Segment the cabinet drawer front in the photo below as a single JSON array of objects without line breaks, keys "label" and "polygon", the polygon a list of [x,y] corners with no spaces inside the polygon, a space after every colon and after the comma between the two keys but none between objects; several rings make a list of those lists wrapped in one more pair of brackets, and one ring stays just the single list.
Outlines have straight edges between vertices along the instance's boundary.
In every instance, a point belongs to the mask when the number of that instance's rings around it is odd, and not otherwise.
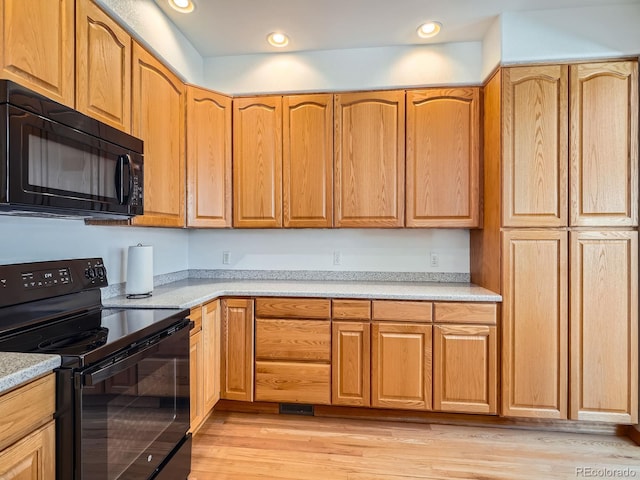
[{"label": "cabinet drawer front", "polygon": [[373,320],[405,321],[416,322],[431,322],[432,318],[432,302],[410,301],[387,301],[381,300],[377,301],[373,300],[372,316]]},{"label": "cabinet drawer front", "polygon": [[256,301],[256,317],[289,318],[329,319],[331,309],[329,299],[286,298],[285,298],[258,298]]},{"label": "cabinet drawer front", "polygon": [[195,307],[191,309],[189,316],[190,320],[194,322],[194,325],[190,333],[192,335],[202,330],[202,307]]},{"label": "cabinet drawer front", "polygon": [[51,374],[0,396],[0,431],[2,431],[2,440],[0,440],[0,451],[53,418],[55,410],[55,376]]},{"label": "cabinet drawer front", "polygon": [[434,303],[434,321],[443,323],[482,324],[487,324],[492,325],[496,324],[497,314],[497,305],[492,303]]},{"label": "cabinet drawer front", "polygon": [[331,355],[331,330],[329,321],[319,321],[268,319],[256,319],[256,358],[270,360],[289,360],[329,362]]},{"label": "cabinet drawer front", "polygon": [[371,301],[367,300],[332,300],[332,319],[351,320],[369,320],[371,317]]},{"label": "cabinet drawer front", "polygon": [[330,404],[331,396],[330,385],[331,367],[327,364],[318,364],[283,362],[256,362],[256,383],[255,397],[256,401],[284,402],[318,404]]}]

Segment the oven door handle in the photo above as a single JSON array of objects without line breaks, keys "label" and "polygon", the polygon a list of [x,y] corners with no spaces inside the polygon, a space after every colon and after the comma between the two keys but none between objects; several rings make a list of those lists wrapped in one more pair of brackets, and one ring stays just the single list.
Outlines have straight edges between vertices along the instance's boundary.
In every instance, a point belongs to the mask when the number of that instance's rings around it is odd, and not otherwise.
[{"label": "oven door handle", "polygon": [[94,372],[89,372],[82,374],[82,386],[93,386],[98,384],[130,368],[138,363],[145,358],[160,350],[159,349],[159,342],[158,342],[143,349],[112,364],[109,364],[101,368]]}]

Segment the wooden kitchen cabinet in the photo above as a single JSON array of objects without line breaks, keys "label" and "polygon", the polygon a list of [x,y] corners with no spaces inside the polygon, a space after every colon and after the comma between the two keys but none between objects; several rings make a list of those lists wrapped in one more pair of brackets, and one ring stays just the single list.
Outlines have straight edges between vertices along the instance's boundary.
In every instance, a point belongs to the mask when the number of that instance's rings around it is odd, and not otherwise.
[{"label": "wooden kitchen cabinet", "polygon": [[133,47],[132,98],[132,134],[144,141],[144,215],[132,218],[133,225],[172,227],[185,227],[185,181],[184,120],[184,86],[179,78],[135,41]]},{"label": "wooden kitchen cabinet", "polygon": [[570,234],[571,259],[570,322],[571,344],[570,418],[577,420],[586,420],[633,424],[638,421],[638,231],[575,231]]},{"label": "wooden kitchen cabinet", "polygon": [[334,227],[404,227],[405,143],[405,91],[376,92],[343,93],[335,95],[335,131],[334,200],[335,214]]},{"label": "wooden kitchen cabinet", "polygon": [[[190,367],[190,432],[195,432],[205,419],[204,397],[204,364],[203,337],[201,329],[194,331],[195,329],[190,332],[190,351],[189,355]],[[193,309],[191,316],[193,321]],[[200,310],[199,308],[194,310]]]},{"label": "wooden kitchen cabinet", "polygon": [[202,306],[203,361],[204,378],[203,381],[203,400],[205,413],[208,414],[213,408],[220,398],[221,386],[221,367],[220,363],[221,353],[222,309],[220,300],[215,300]]},{"label": "wooden kitchen cabinet", "polygon": [[332,226],[333,220],[333,94],[316,94],[314,95],[288,95],[283,97],[283,200],[284,227],[317,228],[327,228]]},{"label": "wooden kitchen cabinet", "polygon": [[369,407],[371,403],[371,328],[370,322],[356,321],[332,321],[332,404],[336,405]]},{"label": "wooden kitchen cabinet", "polygon": [[76,109],[113,127],[129,133],[131,129],[131,69],[132,41],[129,33],[90,0],[77,0],[76,8]]},{"label": "wooden kitchen cabinet", "polygon": [[187,226],[216,228],[221,227],[231,227],[232,219],[232,98],[200,88],[189,85],[186,87],[187,157]]},{"label": "wooden kitchen cabinet", "polygon": [[7,479],[51,480],[55,478],[55,422],[51,421],[44,427],[30,434],[14,445],[0,452],[0,478]]},{"label": "wooden kitchen cabinet", "polygon": [[74,108],[74,56],[75,33],[74,0],[34,0],[26,2],[22,0],[0,0],[1,15],[0,22],[2,44],[0,51],[2,66],[2,77],[16,82],[60,103]]},{"label": "wooden kitchen cabinet", "polygon": [[221,398],[230,400],[253,401],[254,397],[254,303],[252,299],[229,298],[222,300],[221,306],[222,310],[221,364]]},{"label": "wooden kitchen cabinet", "polygon": [[233,98],[233,226],[241,228],[273,228],[282,227],[282,96],[264,96],[253,98]]},{"label": "wooden kitchen cabinet", "polygon": [[570,226],[638,226],[638,61],[624,61],[571,65],[570,71]]},{"label": "wooden kitchen cabinet", "polygon": [[563,419],[567,418],[568,358],[568,243],[566,230],[511,230],[503,232],[503,282],[502,377],[502,414],[509,416]]},{"label": "wooden kitchen cabinet", "polygon": [[480,163],[480,88],[474,88],[408,90],[406,96],[406,227],[478,227],[480,223],[480,193],[479,189]]}]

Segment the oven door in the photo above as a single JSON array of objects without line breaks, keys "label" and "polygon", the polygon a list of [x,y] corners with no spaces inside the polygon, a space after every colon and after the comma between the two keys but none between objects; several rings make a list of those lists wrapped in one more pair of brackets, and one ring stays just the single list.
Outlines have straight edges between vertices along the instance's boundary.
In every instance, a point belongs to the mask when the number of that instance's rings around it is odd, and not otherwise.
[{"label": "oven door", "polygon": [[8,109],[8,125],[7,174],[8,178],[7,199],[0,198],[0,203],[7,203],[18,209],[75,215],[125,217],[143,213],[142,190],[143,184],[142,155],[78,130],[10,105],[3,105],[2,109]]},{"label": "oven door", "polygon": [[147,340],[135,352],[121,359],[117,356],[112,360],[76,374],[76,413],[75,444],[76,480],[146,480],[157,474],[159,468],[183,442],[189,426],[189,328],[183,328],[159,340]]}]

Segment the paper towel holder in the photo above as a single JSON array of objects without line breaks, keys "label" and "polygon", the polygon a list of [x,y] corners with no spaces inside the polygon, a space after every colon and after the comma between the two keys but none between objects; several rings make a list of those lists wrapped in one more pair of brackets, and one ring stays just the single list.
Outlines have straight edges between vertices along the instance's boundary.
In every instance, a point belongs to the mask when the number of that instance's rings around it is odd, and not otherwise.
[{"label": "paper towel holder", "polygon": [[151,297],[153,288],[153,253],[152,246],[139,243],[135,246],[130,246],[128,250],[127,269],[126,299],[142,299]]}]

